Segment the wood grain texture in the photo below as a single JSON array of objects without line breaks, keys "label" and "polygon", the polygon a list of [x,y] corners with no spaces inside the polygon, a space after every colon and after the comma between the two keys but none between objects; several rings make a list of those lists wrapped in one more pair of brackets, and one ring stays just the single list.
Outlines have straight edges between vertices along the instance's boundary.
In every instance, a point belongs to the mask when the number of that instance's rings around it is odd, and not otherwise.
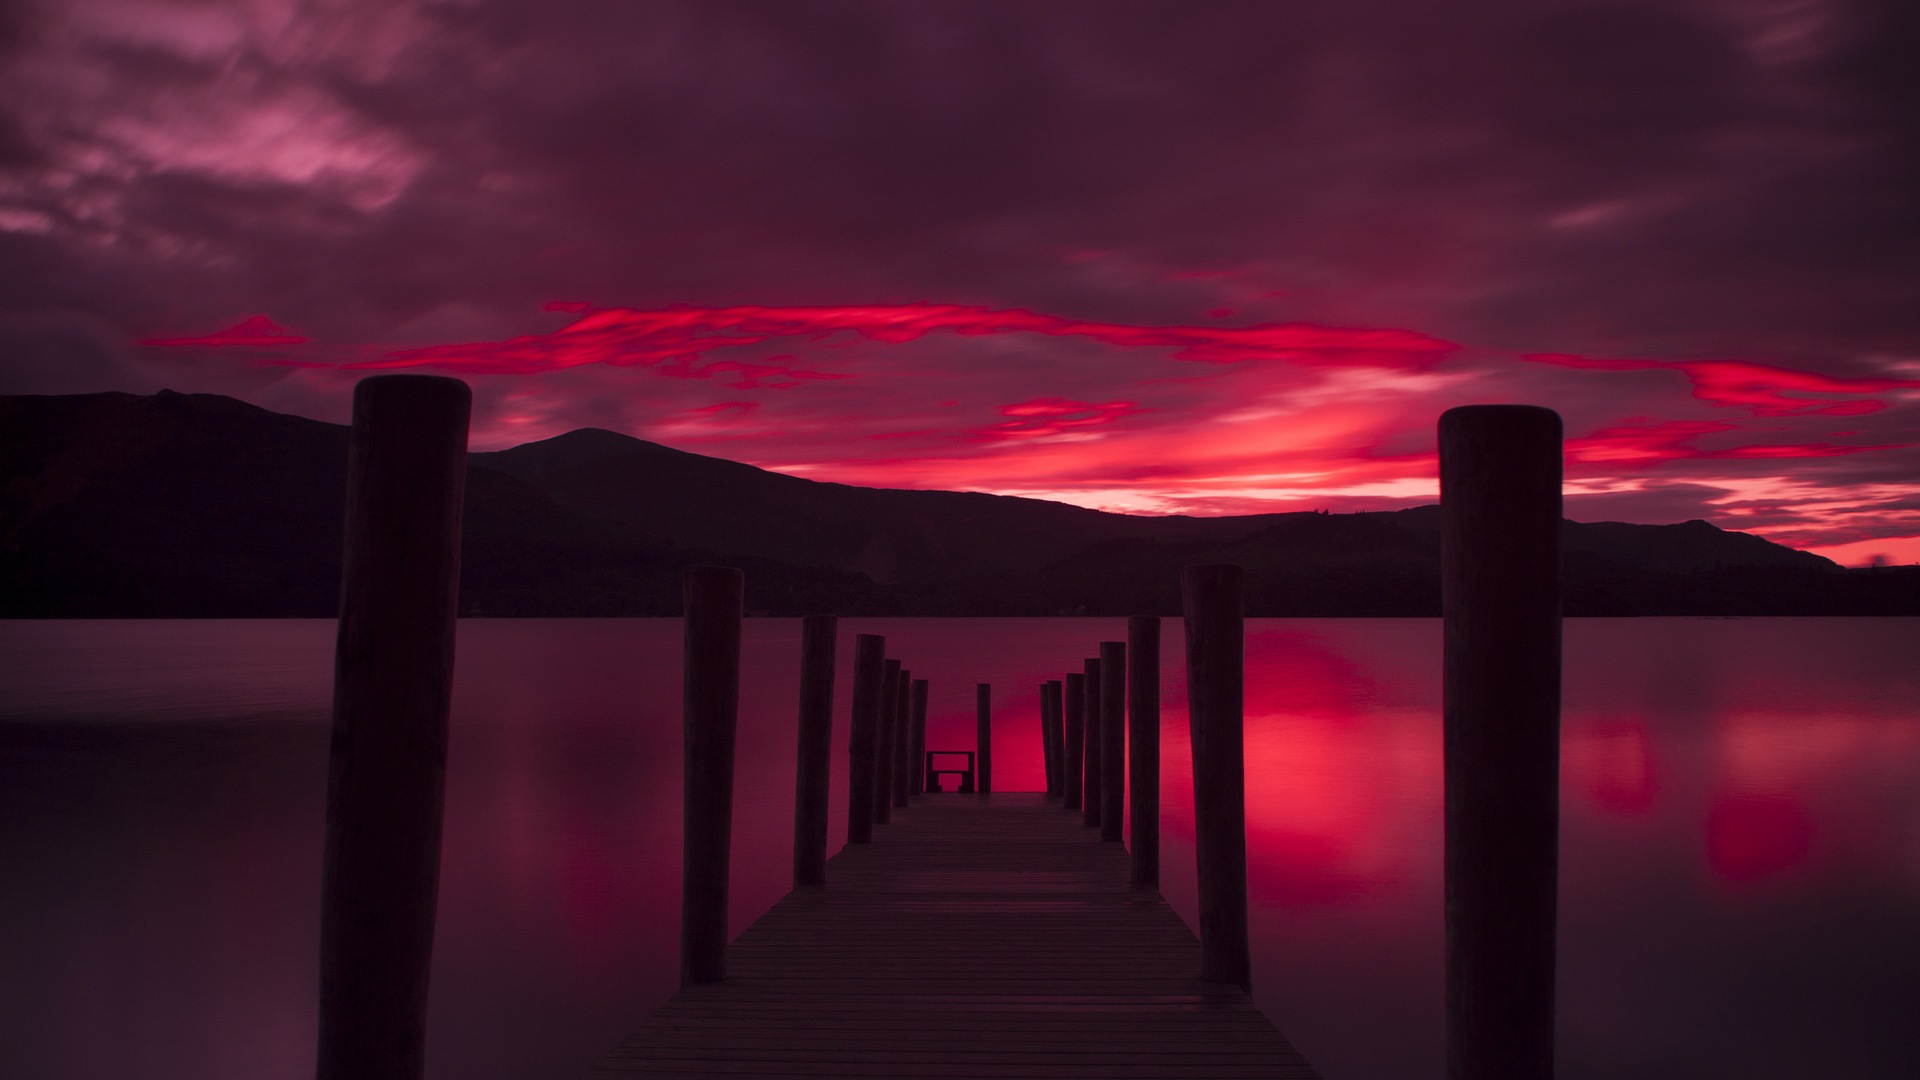
[{"label": "wood grain texture", "polygon": [[1315,1078],[1319,1076],[1238,987],[1201,981],[1199,943],[1157,891],[1130,887],[1130,859],[1121,845],[1104,843],[1041,793],[928,794],[874,830],[873,843],[848,847],[828,862],[826,886],[795,889],[730,945],[724,982],[685,988],[586,1075],[593,1078],[733,1075],[1083,1078],[1212,1077]]}]

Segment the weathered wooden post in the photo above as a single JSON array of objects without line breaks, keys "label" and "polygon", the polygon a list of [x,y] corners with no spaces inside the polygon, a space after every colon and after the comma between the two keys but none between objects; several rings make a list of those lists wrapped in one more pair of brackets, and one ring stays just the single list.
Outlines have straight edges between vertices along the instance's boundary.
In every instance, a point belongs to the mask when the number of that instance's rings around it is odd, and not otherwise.
[{"label": "weathered wooden post", "polygon": [[[902,667],[895,689],[896,695],[894,721],[894,756],[897,768],[900,751],[908,748],[910,730],[911,670]],[[890,796],[897,798],[899,792],[890,781]]]},{"label": "weathered wooden post", "polygon": [[912,745],[909,770],[911,777],[912,793],[925,794],[925,742],[927,718],[927,680],[916,680],[912,722]]},{"label": "weathered wooden post", "polygon": [[1193,757],[1198,893],[1203,979],[1250,988],[1244,786],[1243,708],[1244,688],[1244,629],[1241,567],[1233,565],[1189,565],[1183,574],[1189,705]]},{"label": "weathered wooden post", "polygon": [[911,765],[914,741],[913,703],[917,700],[924,700],[928,680],[918,679],[908,680],[903,671],[905,705],[900,712],[896,743],[893,797],[895,808],[907,808],[912,787],[912,770]]},{"label": "weathered wooden post", "polygon": [[1051,796],[1058,794],[1054,772],[1053,749],[1051,738],[1051,684],[1043,681],[1038,687],[1038,709],[1039,733],[1043,764],[1043,774],[1046,795]]},{"label": "weathered wooden post", "polygon": [[355,388],[349,449],[341,601],[338,625],[322,888],[318,1080],[417,1080],[423,1073],[426,1004],[436,906],[459,571],[460,537],[470,393],[460,380],[430,376],[392,375],[365,379]]},{"label": "weathered wooden post", "polygon": [[1127,643],[1100,642],[1100,661],[1102,713],[1102,802],[1100,828],[1102,841],[1120,842],[1123,838],[1126,806],[1126,709]]},{"label": "weathered wooden post", "polygon": [[991,793],[992,760],[991,701],[991,684],[979,682],[976,686],[976,749],[978,756],[976,788],[980,794]]},{"label": "weathered wooden post", "polygon": [[1050,680],[1046,685],[1050,712],[1047,717],[1048,727],[1046,734],[1048,751],[1051,755],[1052,771],[1052,795],[1062,795],[1064,790],[1063,769],[1064,720],[1063,685],[1062,680]]},{"label": "weathered wooden post", "polygon": [[1050,796],[1054,793],[1052,770],[1051,751],[1048,732],[1049,717],[1048,684],[1044,681],[1037,685],[1037,714],[1039,739],[1042,756],[1044,788],[1046,794]]},{"label": "weathered wooden post", "polygon": [[744,575],[739,569],[714,566],[690,566],[685,581],[683,708],[684,749],[681,980],[682,986],[720,981],[725,977],[731,816],[739,687],[741,627]]},{"label": "weathered wooden post", "polygon": [[911,673],[903,671],[900,660],[890,658],[885,661],[885,674],[882,694],[883,700],[878,719],[878,736],[876,742],[873,799],[871,813],[875,824],[890,824],[894,747],[894,743],[899,725],[899,702],[903,679]]},{"label": "weathered wooden post", "polygon": [[802,630],[793,868],[793,882],[796,887],[822,885],[825,881],[824,867],[828,822],[832,720],[831,716],[838,617],[831,615],[809,615],[803,619]]},{"label": "weathered wooden post", "polygon": [[1085,678],[1084,673],[1065,673],[1064,685],[1063,747],[1059,758],[1062,769],[1063,810],[1080,809],[1083,798],[1083,781],[1082,762],[1085,714]]},{"label": "weathered wooden post", "polygon": [[878,732],[885,700],[885,637],[880,635],[857,634],[849,745],[848,843],[867,843],[871,841]]},{"label": "weathered wooden post", "polygon": [[1131,880],[1136,887],[1157,887],[1159,883],[1159,808],[1160,618],[1148,616],[1136,616],[1129,618],[1128,668]]},{"label": "weathered wooden post", "polygon": [[1553,1076],[1561,629],[1560,564],[1562,429],[1559,415],[1543,407],[1496,405],[1451,408],[1439,420],[1444,658],[1445,825],[1448,1076],[1453,1080],[1540,1080]]},{"label": "weathered wooden post", "polygon": [[1083,660],[1083,676],[1085,688],[1085,725],[1083,749],[1083,826],[1099,827],[1103,803],[1101,750],[1104,744],[1103,727],[1106,721],[1106,704],[1102,697],[1101,665],[1097,657]]}]

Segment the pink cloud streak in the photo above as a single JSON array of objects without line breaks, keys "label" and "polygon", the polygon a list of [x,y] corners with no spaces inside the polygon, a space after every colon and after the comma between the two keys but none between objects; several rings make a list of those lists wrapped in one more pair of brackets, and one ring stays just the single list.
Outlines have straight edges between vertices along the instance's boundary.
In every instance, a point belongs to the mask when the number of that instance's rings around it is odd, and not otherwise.
[{"label": "pink cloud streak", "polygon": [[233,326],[206,335],[165,338],[161,337],[140,339],[137,343],[142,346],[166,348],[205,347],[221,348],[228,347],[263,348],[307,344],[311,339],[279,325],[264,315],[254,315]]},{"label": "pink cloud streak", "polygon": [[[886,344],[910,343],[938,330],[970,337],[1022,333],[1084,338],[1118,346],[1170,348],[1174,359],[1218,364],[1257,360],[1278,360],[1310,366],[1374,366],[1405,370],[1427,370],[1457,350],[1456,345],[1409,330],[1322,327],[1303,323],[1263,324],[1245,327],[1145,326],[1076,320],[1027,310],[948,304],[862,305],[797,307],[676,305],[661,309],[592,308],[576,302],[556,302],[547,309],[580,313],[578,320],[554,333],[396,351],[350,366],[361,368],[439,367],[470,373],[529,374],[589,364],[643,365],[686,377],[706,377],[698,362],[715,349],[759,344],[775,338],[804,337],[819,341],[846,332]],[[814,371],[787,368],[778,374],[789,380],[847,377]]]},{"label": "pink cloud streak", "polygon": [[[383,370],[432,368],[485,377],[497,406],[481,420],[481,443],[506,446],[578,426],[603,426],[765,467],[843,483],[1000,491],[1136,512],[1249,513],[1302,508],[1377,509],[1431,500],[1432,452],[1407,435],[1449,405],[1514,391],[1493,381],[1516,369],[1513,354],[1455,357],[1456,346],[1410,329],[1340,329],[1293,323],[1241,327],[1139,326],[957,304],[596,308],[583,303],[549,303],[572,321],[551,333],[421,348],[318,343],[259,314],[207,335],[142,337],[157,354],[202,349],[255,367],[306,369],[288,388]],[[1920,379],[1832,376],[1737,360],[1668,361],[1536,353],[1517,368],[1565,372],[1520,392],[1569,411],[1568,475],[1602,479],[1686,475],[1701,484],[1698,514],[1753,528],[1726,493],[1789,480],[1814,461],[1862,461],[1841,475],[1873,477],[1872,455],[1914,446],[1894,411]],[[1892,514],[1844,514],[1823,506],[1804,507],[1790,540],[1855,543],[1871,518],[1897,531]],[[1094,342],[1120,351],[1101,358],[1047,351],[1046,342]],[[1001,335],[1039,336],[1030,346],[975,351],[968,340]],[[1700,416],[1701,405],[1770,419],[1766,425]],[[1637,371],[1680,372],[1667,388],[1648,386]],[[633,384],[640,372],[674,379],[676,386]],[[1167,374],[1168,361],[1199,362],[1180,378]],[[1832,431],[1834,417],[1875,416]],[[919,341],[894,362],[878,355]]]},{"label": "pink cloud streak", "polygon": [[1682,459],[1788,459],[1828,457],[1896,448],[1892,446],[1858,446],[1821,443],[1747,445],[1707,450],[1696,445],[1698,440],[1709,435],[1738,430],[1738,425],[1707,421],[1672,421],[1649,424],[1626,424],[1599,429],[1583,437],[1567,439],[1564,450],[1569,461],[1604,467],[1638,469]]},{"label": "pink cloud streak", "polygon": [[1128,401],[1116,401],[1094,404],[1049,396],[1001,406],[1000,412],[1009,419],[968,434],[969,438],[984,441],[1023,439],[1055,436],[1102,427],[1128,415],[1141,411],[1140,406]]},{"label": "pink cloud streak", "polygon": [[1522,359],[1564,367],[1594,370],[1674,370],[1682,373],[1693,383],[1695,397],[1719,406],[1746,408],[1755,415],[1768,417],[1807,415],[1851,416],[1877,412],[1887,407],[1885,402],[1871,398],[1837,402],[1789,395],[1796,394],[1862,395],[1882,393],[1890,390],[1920,388],[1920,380],[1888,378],[1838,378],[1757,363],[1724,360],[1666,361],[1638,359],[1601,359],[1562,354],[1527,354]]}]

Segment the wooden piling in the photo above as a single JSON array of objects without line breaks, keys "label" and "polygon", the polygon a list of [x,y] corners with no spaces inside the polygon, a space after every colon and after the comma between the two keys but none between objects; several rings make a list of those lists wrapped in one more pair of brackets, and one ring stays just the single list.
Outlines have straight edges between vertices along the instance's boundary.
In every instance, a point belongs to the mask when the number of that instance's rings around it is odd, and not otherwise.
[{"label": "wooden piling", "polygon": [[992,792],[991,780],[992,772],[991,684],[979,682],[976,686],[976,752],[978,756],[976,786],[978,792],[983,794]]},{"label": "wooden piling", "polygon": [[1070,673],[1064,676],[1063,747],[1059,758],[1062,770],[1063,809],[1072,810],[1082,809],[1084,777],[1082,767],[1085,715],[1085,690],[1086,682],[1084,673]]},{"label": "wooden piling", "polygon": [[907,808],[912,790],[912,778],[916,768],[912,766],[915,729],[914,714],[916,702],[924,702],[928,681],[923,679],[907,680],[906,704],[901,710],[895,757],[894,808]]},{"label": "wooden piling", "polygon": [[798,726],[799,730],[796,775],[793,880],[795,887],[823,885],[825,872],[832,727],[832,703],[838,617],[831,615],[810,615],[803,618]]},{"label": "wooden piling", "polygon": [[1083,825],[1094,828],[1100,825],[1103,802],[1102,784],[1104,777],[1101,761],[1101,752],[1104,744],[1105,704],[1102,695],[1101,666],[1097,657],[1083,660],[1083,675],[1085,687],[1085,709],[1083,751]]},{"label": "wooden piling", "polygon": [[899,702],[903,678],[911,674],[903,670],[899,659],[888,658],[885,663],[882,706],[878,718],[878,736],[876,741],[872,817],[876,825],[891,824],[892,782],[894,763],[894,743],[899,725]]},{"label": "wooden piling", "polygon": [[1110,641],[1100,643],[1100,662],[1102,713],[1102,802],[1100,828],[1102,841],[1120,842],[1123,838],[1126,804],[1126,707],[1127,643]]},{"label": "wooden piling", "polygon": [[889,786],[889,799],[898,797],[898,772],[899,752],[907,747],[910,737],[911,670],[903,667],[895,687],[894,740],[893,756],[896,770]]},{"label": "wooden piling", "polygon": [[1040,746],[1042,755],[1043,773],[1046,794],[1051,797],[1058,794],[1054,765],[1051,726],[1051,682],[1042,682],[1038,687],[1038,713]]},{"label": "wooden piling", "polygon": [[1193,753],[1197,876],[1203,979],[1250,988],[1244,786],[1243,708],[1244,690],[1244,628],[1241,567],[1233,565],[1189,565],[1183,574],[1190,723]]},{"label": "wooden piling", "polygon": [[744,576],[739,569],[714,566],[690,566],[686,572],[683,677],[683,734],[684,742],[681,985],[722,981],[727,930],[731,816],[739,685],[741,628]]},{"label": "wooden piling", "polygon": [[1451,408],[1439,420],[1444,658],[1445,833],[1448,1075],[1452,1080],[1540,1080],[1553,1076],[1561,638],[1560,571],[1562,428],[1557,413],[1539,407],[1506,405]]},{"label": "wooden piling", "polygon": [[1128,665],[1130,814],[1129,833],[1133,886],[1157,888],[1159,883],[1160,635],[1160,618],[1152,616],[1134,616],[1129,619]]},{"label": "wooden piling", "polygon": [[1064,721],[1063,684],[1061,680],[1051,680],[1046,684],[1050,709],[1047,719],[1049,727],[1046,734],[1053,767],[1052,782],[1052,795],[1062,795],[1064,788],[1063,777],[1062,750],[1064,739]]},{"label": "wooden piling", "polygon": [[925,751],[927,716],[926,680],[918,680],[916,686],[912,724],[912,745],[909,771],[912,794],[925,794]]},{"label": "wooden piling", "polygon": [[341,604],[338,623],[321,906],[320,1009],[317,1059],[319,1080],[417,1080],[423,1073],[425,1018],[436,905],[459,570],[460,538],[470,391],[455,378],[390,374],[366,379],[355,388],[348,460]]},{"label": "wooden piling", "polygon": [[1051,748],[1048,735],[1049,712],[1048,691],[1047,683],[1043,682],[1037,685],[1037,711],[1039,742],[1042,758],[1044,787],[1047,795],[1054,795],[1054,788],[1052,772]]},{"label": "wooden piling", "polygon": [[885,700],[885,639],[883,635],[859,634],[856,638],[856,649],[849,743],[848,843],[869,843],[872,837],[876,760],[879,726]]}]

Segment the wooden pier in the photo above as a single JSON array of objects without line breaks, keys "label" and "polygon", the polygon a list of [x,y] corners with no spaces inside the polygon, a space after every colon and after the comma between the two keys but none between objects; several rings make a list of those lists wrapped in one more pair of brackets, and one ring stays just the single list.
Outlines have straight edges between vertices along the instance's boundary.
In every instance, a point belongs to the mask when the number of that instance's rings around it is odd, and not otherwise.
[{"label": "wooden pier", "polygon": [[[1145,616],[1042,697],[1049,794],[991,794],[991,687],[977,685],[977,741],[959,794],[942,795],[925,746],[926,690],[874,634],[857,634],[849,739],[848,849],[824,860],[836,617],[808,616],[803,632],[793,891],[731,946],[725,940],[744,577],[738,568],[690,566],[685,584],[682,990],[589,1076],[1274,1077],[1317,1076],[1246,996],[1251,983],[1246,870],[1242,568],[1198,564],[1182,570],[1200,939],[1196,940],[1158,894],[1158,618]],[[455,379],[392,374],[362,381],[355,392],[321,908],[319,1080],[420,1080],[437,886],[469,390]],[[1553,1077],[1559,728],[1561,419],[1549,409],[1498,404],[1450,409],[1439,423],[1445,671],[1448,1071],[1457,1080]],[[1120,845],[1123,806],[1136,836],[1132,855]]]},{"label": "wooden pier", "polygon": [[1130,855],[1042,793],[929,794],[875,829],[872,844],[850,844],[827,864],[826,886],[796,888],[728,946],[725,981],[687,986],[587,1075],[593,1078],[735,1075],[1042,1078],[1217,1077],[1310,1078],[1319,1076],[1238,986],[1201,981],[1199,942],[1156,890],[1130,886]]}]

